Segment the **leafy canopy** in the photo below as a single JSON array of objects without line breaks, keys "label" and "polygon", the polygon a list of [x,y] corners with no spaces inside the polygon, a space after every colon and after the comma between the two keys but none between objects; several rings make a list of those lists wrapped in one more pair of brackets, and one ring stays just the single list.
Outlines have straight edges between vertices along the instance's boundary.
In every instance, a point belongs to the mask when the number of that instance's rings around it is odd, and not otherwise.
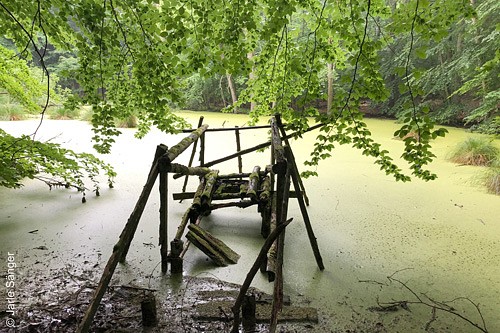
[{"label": "leafy canopy", "polygon": [[[374,158],[382,170],[405,182],[411,179],[392,160],[387,151],[372,139],[359,107],[363,100],[382,101],[390,96],[381,73],[380,50],[399,36],[409,36],[409,46],[402,56],[402,64],[391,69],[395,75],[400,75],[404,87],[411,95],[404,122],[396,135],[404,139],[405,147],[401,157],[407,161],[414,176],[427,180],[437,177],[426,168],[434,156],[430,150],[430,141],[446,132],[436,128],[425,110],[414,101],[421,92],[412,85],[418,69],[414,67],[414,56],[425,56],[425,50],[414,48],[416,39],[439,41],[446,36],[451,25],[459,19],[472,14],[469,1],[444,0],[440,1],[418,0],[403,1],[363,0],[337,1],[299,0],[241,0],[237,1],[191,0],[187,1],[157,0],[132,1],[126,0],[53,0],[26,2],[11,0],[0,0],[0,27],[5,36],[15,41],[21,56],[27,56],[26,49],[31,48],[43,60],[46,41],[76,53],[79,63],[76,77],[82,88],[81,102],[92,104],[94,111],[92,122],[95,134],[96,149],[101,152],[108,152],[118,132],[112,118],[136,112],[139,120],[138,136],[144,136],[152,125],[166,132],[174,132],[187,124],[170,110],[171,104],[181,104],[185,79],[195,73],[206,77],[229,74],[249,77],[239,99],[240,104],[253,102],[257,105],[250,115],[255,119],[279,112],[292,129],[302,131],[308,127],[308,116],[323,124],[307,164],[314,168],[320,160],[330,157],[335,144],[349,144]],[[328,114],[320,114],[312,102],[326,97],[322,88],[322,74],[327,64],[334,64],[337,78],[332,108]]]}]

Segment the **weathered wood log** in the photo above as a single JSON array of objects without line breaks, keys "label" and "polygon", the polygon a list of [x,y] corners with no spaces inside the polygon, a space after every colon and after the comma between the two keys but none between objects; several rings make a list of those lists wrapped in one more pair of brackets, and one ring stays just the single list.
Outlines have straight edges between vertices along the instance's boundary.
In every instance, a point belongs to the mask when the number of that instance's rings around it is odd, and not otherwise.
[{"label": "weathered wood log", "polygon": [[170,148],[166,154],[165,155],[169,162],[173,162],[175,159],[177,157],[183,152],[192,144],[200,138],[208,127],[208,125],[203,125],[200,127],[192,132],[188,136],[183,139],[177,144]]},{"label": "weathered wood log", "polygon": [[[286,159],[285,160],[284,149],[282,143],[282,141],[276,119],[275,117],[272,117],[270,123],[271,121],[271,136],[272,146],[275,156],[276,163],[280,164],[284,162]],[[273,166],[273,170],[277,175],[279,172],[275,170],[275,166]]]},{"label": "weathered wood log", "polygon": [[298,181],[299,187],[298,187],[294,189],[298,192],[302,192],[304,199],[306,205],[309,206],[309,200],[307,196],[305,188],[299,173],[297,165],[295,161],[295,158],[291,149],[291,146],[287,137],[286,132],[282,123],[280,114],[276,114],[275,116],[277,125],[279,129],[284,142],[286,147],[287,145],[290,149],[290,151],[287,155],[285,152],[285,157],[291,161],[292,162],[291,166],[294,171],[298,176],[299,174]]},{"label": "weathered wood log", "polygon": [[200,138],[200,147],[199,160],[200,166],[205,166],[205,134],[203,133]]},{"label": "weathered wood log", "polygon": [[[300,191],[300,184],[299,182],[300,176],[297,169],[292,167],[291,170],[291,176],[299,204],[299,205],[305,225],[309,240],[318,266],[320,270],[324,270],[324,267],[318,244],[310,221],[305,202],[301,195],[302,191]],[[285,153],[288,159],[291,160],[293,159],[293,155],[291,153],[291,149],[288,145],[285,149]]]},{"label": "weathered wood log", "polygon": [[[181,258],[183,258],[190,246],[191,242],[192,241],[188,240],[184,243],[184,246],[180,255],[178,256]],[[199,226],[202,220],[203,216],[204,215],[199,215],[193,224]]]},{"label": "weathered wood log", "polygon": [[264,243],[254,263],[248,273],[246,277],[244,282],[241,287],[238,295],[232,308],[234,319],[232,328],[231,333],[239,333],[240,317],[240,310],[244,295],[246,295],[247,292],[255,275],[259,269],[262,261],[266,256],[272,243],[274,242],[279,235],[293,219],[292,218],[283,223],[272,232],[271,233]]},{"label": "weathered wood log", "polygon": [[261,214],[262,220],[261,231],[261,235],[266,239],[271,231],[271,202],[268,200],[265,201],[260,201],[259,204],[259,209]]},{"label": "weathered wood log", "polygon": [[184,246],[184,242],[179,239],[175,239],[171,241],[171,250],[169,260],[171,268],[171,273],[174,274],[181,274],[183,271],[183,258],[181,258],[181,254],[183,250]]},{"label": "weathered wood log", "polygon": [[127,252],[148,199],[154,184],[158,175],[158,160],[166,151],[167,147],[163,145],[158,145],[151,169],[149,173],[147,181],[142,191],[137,203],[122,232],[116,245],[114,246],[113,251],[104,269],[103,273],[89,305],[80,324],[77,329],[77,333],[84,333],[88,332],[92,323],[93,319],[114,272],[119,261],[124,261]]},{"label": "weathered wood log", "polygon": [[242,306],[242,324],[244,332],[255,332],[256,326],[256,300],[255,295],[245,295],[243,299]]},{"label": "weathered wood log", "polygon": [[[240,136],[239,127],[237,126],[236,125],[235,130],[236,144],[237,152],[240,152],[241,150]],[[238,157],[238,172],[241,173],[242,173],[242,159],[241,155],[239,156]]]},{"label": "weathered wood log", "polygon": [[208,256],[219,266],[226,266],[229,264],[236,264],[241,256],[235,252],[231,249],[223,242],[212,235],[207,231],[194,224],[190,224],[188,227],[189,231],[186,236],[192,243]]},{"label": "weathered wood log", "polygon": [[[269,125],[259,125],[257,126],[248,126],[238,128],[241,130],[266,129],[270,127]],[[236,129],[229,127],[227,128],[213,128],[207,129],[207,132],[212,132],[229,131],[233,131]],[[183,129],[182,132],[184,133],[188,133],[193,131],[193,129]]]},{"label": "weathered wood log", "polygon": [[[268,281],[272,283],[275,279],[276,266],[277,250],[277,242],[273,242],[271,245],[269,250],[267,254],[267,260],[266,271],[268,275]],[[277,204],[276,197],[275,193],[272,198],[272,201],[270,209],[270,219],[269,230],[271,234],[277,227],[277,221],[276,208]]]},{"label": "weathered wood log", "polygon": [[259,189],[260,183],[260,166],[255,166],[252,173],[250,174],[247,192],[247,196],[251,198],[253,201],[257,201],[257,193]]},{"label": "weathered wood log", "polygon": [[245,183],[240,185],[240,190],[239,194],[240,198],[245,198],[247,196],[248,188],[248,183]]},{"label": "weathered wood log", "polygon": [[205,186],[202,193],[201,194],[201,209],[202,213],[205,213],[210,211],[210,205],[212,200],[212,196],[215,189],[216,181],[217,183],[217,177],[219,172],[218,170],[214,170],[204,176],[205,178]]},{"label": "weathered wood log", "polygon": [[267,202],[270,199],[271,195],[271,180],[269,176],[266,176],[263,180],[261,184],[260,192],[259,196],[259,200]]},{"label": "weathered wood log", "polygon": [[[196,153],[197,141],[198,140],[195,140],[193,146],[193,147],[190,158],[188,163],[188,167],[191,167]],[[182,189],[182,192],[185,192],[187,186],[189,174],[186,174],[185,177]],[[202,116],[200,116],[197,128],[200,128],[202,125],[204,117]],[[175,176],[174,174],[174,179],[176,179]]]},{"label": "weathered wood log", "polygon": [[159,170],[159,178],[160,210],[159,208],[160,216],[159,237],[159,241],[161,260],[161,269],[163,273],[166,273],[168,269],[168,165],[164,164],[163,159],[160,159],[158,168]]},{"label": "weathered wood log", "polygon": [[156,299],[153,293],[148,293],[145,297],[141,302],[142,324],[145,327],[153,327],[157,325],[157,314]]},{"label": "weathered wood log", "polygon": [[200,177],[200,182],[196,191],[194,195],[189,215],[191,223],[197,219],[201,212],[201,196],[204,190],[206,181],[205,177]]},{"label": "weathered wood log", "polygon": [[[270,325],[269,330],[270,333],[275,333],[277,328],[278,316],[283,307],[283,273],[284,251],[285,232],[282,232],[277,239],[277,254],[275,271],[276,271],[274,286],[273,300]],[[290,180],[290,162],[288,162],[288,167],[284,176],[280,174],[278,175],[277,190],[277,196],[278,208],[282,208],[277,211],[277,227],[286,221],[287,215],[289,198]],[[282,195],[279,194],[283,191]]]},{"label": "weathered wood log", "polygon": [[230,173],[232,174],[219,175],[218,178],[221,179],[226,179],[239,178],[243,178],[250,177],[248,176],[252,173]]},{"label": "weathered wood log", "polygon": [[[234,199],[241,198],[242,196],[240,193],[240,186],[238,186],[238,192],[234,193],[219,193],[215,192],[213,195],[212,200],[221,200]],[[193,199],[195,196],[195,192],[186,192],[184,193],[173,193],[172,198],[173,196],[173,200],[188,199]],[[289,197],[291,198],[295,198],[298,196],[297,195],[296,191],[290,191]],[[244,193],[243,197],[247,197]]]},{"label": "weathered wood log", "polygon": [[177,230],[176,235],[174,239],[180,240],[182,236],[184,233],[186,227],[189,220],[191,207],[190,208],[186,210],[182,217],[181,222],[178,227]]},{"label": "weathered wood log", "polygon": [[247,200],[243,200],[238,202],[233,202],[217,204],[212,204],[211,206],[211,210],[214,210],[222,208],[234,207],[245,208],[258,204],[259,203]]},{"label": "weathered wood log", "polygon": [[171,163],[168,172],[173,173],[175,173],[173,177],[175,179],[179,178],[185,175],[188,176],[188,175],[192,175],[203,176],[207,174],[211,171],[211,169],[203,167],[189,167],[179,164],[175,163]]}]

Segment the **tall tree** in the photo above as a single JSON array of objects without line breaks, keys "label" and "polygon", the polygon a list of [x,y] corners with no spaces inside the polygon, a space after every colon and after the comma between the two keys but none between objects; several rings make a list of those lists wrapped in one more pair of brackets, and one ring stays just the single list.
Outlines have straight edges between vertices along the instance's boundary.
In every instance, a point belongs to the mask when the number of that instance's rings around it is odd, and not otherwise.
[{"label": "tall tree", "polygon": [[[255,119],[279,111],[292,129],[305,130],[309,124],[306,117],[312,116],[323,125],[308,164],[314,166],[322,159],[329,157],[334,143],[349,144],[361,150],[363,154],[373,156],[383,171],[405,181],[410,179],[392,160],[387,151],[372,139],[359,107],[362,99],[385,100],[389,94],[380,71],[379,52],[386,42],[371,27],[382,19],[387,20],[389,35],[410,35],[410,42],[403,55],[402,70],[397,69],[411,97],[410,111],[397,135],[403,137],[411,131],[419,131],[418,139],[406,139],[402,157],[409,163],[412,175],[428,180],[436,177],[425,167],[432,159],[429,141],[445,132],[434,128],[431,119],[415,104],[416,91],[413,86],[414,65],[415,45],[417,39],[438,41],[445,37],[450,26],[468,12],[469,4],[452,0],[439,1],[417,0],[396,2],[393,9],[382,0],[352,0],[348,2],[308,0],[304,1],[279,0],[270,2],[257,0],[227,1],[200,0],[170,1],[80,0],[76,1],[56,0],[25,2],[2,0],[0,4],[0,29],[23,50],[28,45],[40,59],[42,66],[45,55],[45,38],[59,47],[74,50],[79,60],[78,79],[84,92],[82,102],[93,104],[94,109],[93,124],[97,150],[108,152],[117,133],[112,117],[138,109],[139,136],[144,135],[152,125],[164,131],[175,131],[186,124],[168,108],[171,103],[182,102],[182,78],[196,72],[206,75],[229,73],[247,78],[254,69],[254,79],[248,81],[246,89],[240,93],[238,104],[253,102],[257,104],[251,114]],[[327,63],[335,63],[339,74],[339,81],[329,114],[321,114],[311,103],[326,96],[320,87],[324,78],[319,74]],[[41,43],[33,37],[42,34]],[[249,52],[255,52],[255,56],[248,58]]]}]

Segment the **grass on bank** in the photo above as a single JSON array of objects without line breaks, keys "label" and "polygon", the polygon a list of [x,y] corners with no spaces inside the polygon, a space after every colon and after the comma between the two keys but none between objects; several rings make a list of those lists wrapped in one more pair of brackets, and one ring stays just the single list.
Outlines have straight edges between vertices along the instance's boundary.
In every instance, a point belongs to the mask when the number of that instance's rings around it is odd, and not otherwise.
[{"label": "grass on bank", "polygon": [[497,159],[500,153],[500,149],[494,144],[492,140],[485,138],[468,138],[468,139],[458,144],[455,149],[451,153],[449,159],[453,162],[464,165],[489,166]]},{"label": "grass on bank", "polygon": [[498,195],[500,195],[500,155],[497,155],[496,159],[491,163],[490,167],[486,170],[483,181],[485,185],[489,192]]}]

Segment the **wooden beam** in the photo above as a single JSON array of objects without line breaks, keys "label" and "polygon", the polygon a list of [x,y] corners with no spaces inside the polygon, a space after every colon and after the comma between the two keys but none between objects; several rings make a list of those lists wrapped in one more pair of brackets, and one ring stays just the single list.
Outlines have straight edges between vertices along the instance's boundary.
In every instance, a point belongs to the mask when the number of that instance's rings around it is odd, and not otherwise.
[{"label": "wooden beam", "polygon": [[[188,167],[191,167],[193,162],[196,151],[197,143],[198,140],[195,140],[193,146],[192,152],[188,163]],[[182,189],[182,192],[185,192],[187,186],[189,174],[185,174],[185,177]],[[204,117],[202,116],[200,116],[197,128],[201,127],[203,123]],[[175,180],[175,175],[174,178]]]},{"label": "wooden beam", "polygon": [[[307,211],[306,204],[302,196],[302,192],[297,190],[301,187],[299,182],[300,176],[295,168],[292,167],[291,172],[291,176],[295,190],[296,188],[297,198],[299,205],[304,221],[311,246],[318,266],[320,270],[324,270],[324,266],[317,242]],[[285,153],[288,159],[291,160],[293,159],[293,155],[291,153],[291,149],[288,145],[285,148]]]},{"label": "wooden beam", "polygon": [[89,305],[80,324],[77,329],[77,333],[88,333],[94,317],[119,261],[124,261],[127,252],[148,199],[154,184],[158,175],[158,160],[166,151],[167,146],[159,145],[157,148],[150,172],[148,178],[134,209],[127,222],[121,234],[117,243],[113,248],[113,251],[104,269],[103,273]]},{"label": "wooden beam", "polygon": [[279,235],[293,219],[289,219],[283,223],[272,232],[271,233],[264,243],[255,261],[247,275],[244,282],[241,287],[232,310],[234,318],[233,325],[230,333],[239,333],[240,317],[240,310],[242,303],[244,297],[249,288],[254,277],[259,269],[262,260],[264,260],[270,247]]}]

